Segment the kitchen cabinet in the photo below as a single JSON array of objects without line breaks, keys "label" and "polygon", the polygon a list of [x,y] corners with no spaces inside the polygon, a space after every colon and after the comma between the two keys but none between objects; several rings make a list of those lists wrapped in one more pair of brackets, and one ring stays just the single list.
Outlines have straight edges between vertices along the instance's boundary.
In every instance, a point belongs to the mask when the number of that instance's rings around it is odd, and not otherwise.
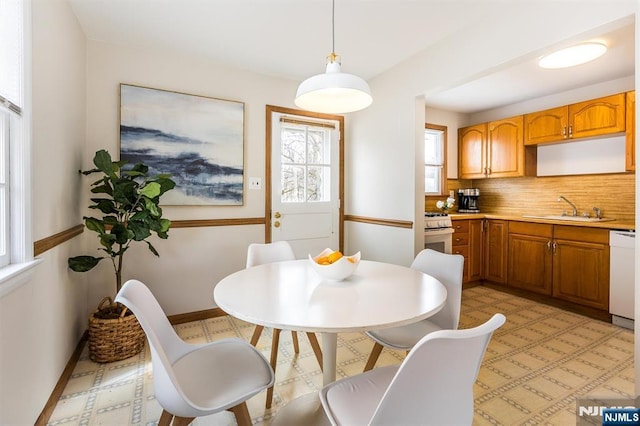
[{"label": "kitchen cabinet", "polygon": [[494,283],[503,284],[507,283],[507,272],[508,222],[505,220],[489,219],[485,219],[484,226],[484,249],[483,278]]},{"label": "kitchen cabinet", "polygon": [[546,295],[552,296],[552,258],[551,253],[552,245],[553,225],[534,223],[518,222],[510,221],[508,228],[508,285],[514,287]]},{"label": "kitchen cabinet", "polygon": [[636,130],[635,121],[635,91],[626,92],[626,162],[625,160],[626,165],[625,169],[628,171],[635,171],[635,128]]},{"label": "kitchen cabinet", "polygon": [[464,219],[452,221],[454,232],[452,239],[452,254],[461,254],[464,258],[463,283],[473,282],[482,279],[483,253],[483,219]]},{"label": "kitchen cabinet", "polygon": [[571,139],[606,135],[625,131],[626,108],[625,93],[618,94],[595,99],[541,111],[525,114],[524,119],[524,145],[535,145],[547,143],[555,143]]},{"label": "kitchen cabinet", "polygon": [[529,175],[535,175],[536,150],[526,150],[523,141],[523,115],[518,116],[484,123],[459,129],[459,174],[462,179],[513,177]]},{"label": "kitchen cabinet", "polygon": [[587,306],[604,310],[609,310],[609,232],[605,229],[554,225],[552,249],[553,257],[553,296],[565,300]]},{"label": "kitchen cabinet", "polygon": [[487,123],[480,124],[459,129],[458,133],[459,149],[459,177],[462,179],[469,179],[482,178],[486,177],[486,166],[487,132]]},{"label": "kitchen cabinet", "polygon": [[607,229],[520,222],[510,221],[508,229],[508,286],[511,286],[598,309],[607,310],[609,302],[609,250]]}]

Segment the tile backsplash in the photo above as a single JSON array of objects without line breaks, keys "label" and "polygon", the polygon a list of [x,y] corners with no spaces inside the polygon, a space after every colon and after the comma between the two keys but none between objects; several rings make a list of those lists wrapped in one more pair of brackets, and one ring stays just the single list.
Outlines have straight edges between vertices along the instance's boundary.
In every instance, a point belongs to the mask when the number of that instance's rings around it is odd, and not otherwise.
[{"label": "tile backsplash", "polygon": [[[471,180],[448,180],[448,189],[457,192],[458,188],[480,188],[479,206],[482,213],[495,214],[504,214],[518,216],[528,214],[559,214],[564,210],[571,211],[571,206],[564,201],[558,202],[558,198],[561,194],[575,204],[580,215],[584,210],[593,215],[593,207],[600,208],[604,217],[613,218],[619,221],[634,223],[635,219],[635,200],[636,194],[635,173],[613,174],[543,177],[527,177]],[[444,196],[425,197],[425,210],[436,211],[435,202]]]}]

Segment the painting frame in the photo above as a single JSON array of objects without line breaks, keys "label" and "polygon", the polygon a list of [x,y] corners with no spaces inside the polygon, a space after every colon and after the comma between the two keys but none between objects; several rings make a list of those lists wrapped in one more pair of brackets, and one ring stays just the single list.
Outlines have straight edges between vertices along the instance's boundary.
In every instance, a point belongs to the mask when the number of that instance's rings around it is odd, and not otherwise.
[{"label": "painting frame", "polygon": [[242,102],[147,87],[124,83],[120,83],[119,90],[120,99],[119,116],[119,142],[120,160],[126,160],[130,166],[141,161],[148,166],[150,174],[168,173],[176,183],[176,188],[163,196],[162,205],[171,206],[243,206],[245,193],[244,176],[244,142],[245,104]]}]

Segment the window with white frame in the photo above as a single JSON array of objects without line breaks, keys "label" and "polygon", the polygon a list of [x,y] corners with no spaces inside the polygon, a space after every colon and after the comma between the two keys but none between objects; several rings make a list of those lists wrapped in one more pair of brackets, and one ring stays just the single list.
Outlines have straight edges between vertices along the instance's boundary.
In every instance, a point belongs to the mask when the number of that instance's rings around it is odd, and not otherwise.
[{"label": "window with white frame", "polygon": [[425,129],[424,143],[425,183],[425,194],[430,195],[444,195],[446,192],[446,156],[447,134],[447,127],[433,124],[426,124]]},{"label": "window with white frame", "polygon": [[10,252],[9,248],[10,244],[9,213],[9,182],[8,178],[9,162],[9,113],[5,110],[0,109],[0,267],[8,265],[10,261]]},{"label": "window with white frame", "polygon": [[[29,208],[30,190],[29,181],[31,160],[30,155],[29,120],[25,111],[25,73],[28,69],[27,62],[28,30],[29,2],[24,0],[0,0],[0,65],[0,130],[0,268],[15,265],[21,269],[21,264],[33,260],[33,248],[30,239],[30,217]],[[7,277],[0,273],[0,278]]]}]

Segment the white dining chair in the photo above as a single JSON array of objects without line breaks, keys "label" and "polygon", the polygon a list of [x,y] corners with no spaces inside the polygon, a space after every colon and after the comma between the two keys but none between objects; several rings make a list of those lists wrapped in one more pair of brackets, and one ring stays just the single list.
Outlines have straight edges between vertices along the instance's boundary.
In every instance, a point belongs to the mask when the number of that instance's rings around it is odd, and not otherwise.
[{"label": "white dining chair", "polygon": [[145,332],[151,352],[155,397],[163,409],[158,425],[185,425],[191,423],[194,418],[213,414],[226,410],[233,412],[239,425],[251,425],[252,421],[245,401],[273,384],[274,380],[274,373],[266,359],[257,349],[242,339],[228,338],[205,344],[192,344],[184,342],[176,333],[156,299],[146,285],[136,280],[128,280],[117,294],[115,301],[124,305],[135,314]]},{"label": "white dining chair", "polygon": [[[286,240],[263,244],[259,243],[253,243],[248,246],[246,268],[279,261],[296,260],[295,255],[291,246]],[[270,364],[273,370],[276,370],[279,340],[281,329],[273,329],[273,334],[270,360]],[[307,336],[313,351],[317,359],[322,370],[322,352],[317,338],[314,333],[306,332]],[[256,346],[264,327],[257,324],[250,341],[253,346]],[[273,397],[273,386],[267,390],[266,403],[266,408],[271,408]],[[295,354],[299,353],[299,344],[296,332],[292,331],[292,338]]]},{"label": "white dining chair", "polygon": [[384,347],[408,351],[423,337],[430,332],[446,329],[457,329],[460,316],[464,259],[463,255],[441,253],[431,249],[423,249],[415,258],[411,267],[436,278],[444,285],[447,291],[447,298],[444,307],[438,312],[427,319],[403,326],[366,332],[369,337],[374,340],[374,346],[363,371],[369,371],[374,367]]},{"label": "white dining chair", "polygon": [[491,319],[478,327],[462,330],[442,330],[433,332],[423,337],[408,354],[402,364],[380,368],[343,379],[325,386],[320,392],[321,403],[331,425],[472,425],[474,411],[473,386],[477,378],[486,349],[494,331],[505,323],[506,317],[496,313]]}]

